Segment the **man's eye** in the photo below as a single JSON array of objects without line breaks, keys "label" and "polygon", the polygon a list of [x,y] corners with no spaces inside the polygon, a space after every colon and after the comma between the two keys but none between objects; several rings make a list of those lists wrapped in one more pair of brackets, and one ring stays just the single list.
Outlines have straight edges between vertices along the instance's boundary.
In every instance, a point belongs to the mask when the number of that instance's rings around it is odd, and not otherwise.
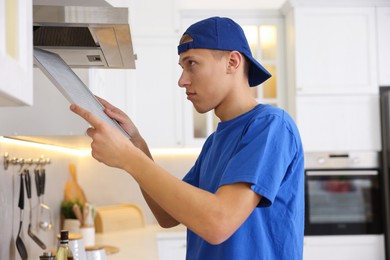
[{"label": "man's eye", "polygon": [[188,62],[190,66],[195,65],[195,61],[190,60],[189,62]]}]

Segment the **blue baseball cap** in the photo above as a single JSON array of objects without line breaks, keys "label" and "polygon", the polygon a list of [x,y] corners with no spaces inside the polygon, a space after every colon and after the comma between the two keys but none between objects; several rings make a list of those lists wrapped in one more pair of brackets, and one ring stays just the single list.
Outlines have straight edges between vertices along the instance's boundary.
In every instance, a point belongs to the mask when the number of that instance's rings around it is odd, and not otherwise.
[{"label": "blue baseball cap", "polygon": [[178,45],[178,55],[190,49],[197,49],[195,48],[233,51],[237,51],[246,56],[250,63],[248,75],[248,80],[251,87],[259,85],[271,77],[272,75],[257,61],[253,57],[248,43],[243,30],[238,24],[229,18],[219,17],[213,17],[200,21],[190,26],[182,35],[188,34],[194,40]]}]

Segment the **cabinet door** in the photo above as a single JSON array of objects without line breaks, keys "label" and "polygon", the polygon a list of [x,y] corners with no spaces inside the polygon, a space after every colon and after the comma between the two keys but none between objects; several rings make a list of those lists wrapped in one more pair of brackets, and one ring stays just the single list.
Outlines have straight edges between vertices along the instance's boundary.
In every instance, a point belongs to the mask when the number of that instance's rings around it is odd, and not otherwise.
[{"label": "cabinet door", "polygon": [[6,0],[0,2],[0,73],[1,77],[0,86],[0,106],[11,106],[32,105],[33,100],[32,91],[33,93],[32,70],[32,0],[23,1],[17,0]]},{"label": "cabinet door", "polygon": [[373,96],[327,96],[315,97],[301,96],[297,97],[297,111],[296,120],[302,139],[303,144],[305,151],[342,151],[373,150],[378,151],[381,149],[380,138],[380,121],[379,96],[371,95]]},{"label": "cabinet door", "polygon": [[390,22],[390,7],[382,7],[377,9],[377,19],[378,31],[377,29],[378,35],[378,55],[379,63],[378,61],[379,67],[379,86],[390,86],[390,32],[389,28]]},{"label": "cabinet door", "polygon": [[295,33],[296,47],[295,51],[296,67],[296,78],[297,90],[299,94],[327,94],[331,93],[340,94],[354,94],[359,93],[363,94],[378,93],[377,75],[375,21],[375,8],[324,8],[296,8],[295,13]]},{"label": "cabinet door", "polygon": [[182,101],[180,94],[184,91],[178,87],[177,82],[179,73],[179,69],[177,51],[177,38],[176,34],[174,37],[139,37],[134,39],[134,44],[138,59],[136,65],[136,69],[132,79],[135,89],[135,101],[133,98],[134,119],[137,126],[150,147],[173,147],[182,145],[182,128],[181,115],[182,111],[181,107]]},{"label": "cabinet door", "polygon": [[185,232],[183,235],[181,234],[177,236],[167,236],[165,237],[157,235],[157,242],[159,259],[162,260],[174,260],[185,259],[186,255],[186,241]]},{"label": "cabinet door", "polygon": [[385,260],[384,239],[383,235],[336,235],[332,236],[305,236],[304,241],[304,247],[303,260],[328,260],[330,259],[335,260],[345,260],[349,259],[358,260],[365,260],[370,259],[381,260]]}]

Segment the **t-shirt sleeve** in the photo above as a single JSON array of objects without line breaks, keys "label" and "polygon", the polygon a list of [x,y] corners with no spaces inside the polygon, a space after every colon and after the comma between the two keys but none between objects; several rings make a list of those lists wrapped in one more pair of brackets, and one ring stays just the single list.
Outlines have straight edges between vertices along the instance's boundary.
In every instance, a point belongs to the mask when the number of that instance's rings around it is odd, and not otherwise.
[{"label": "t-shirt sleeve", "polygon": [[200,154],[194,165],[190,170],[183,178],[182,180],[194,186],[199,187],[199,175],[201,160],[202,162],[205,152],[209,148],[212,138],[213,135],[212,135],[208,137],[203,146]]},{"label": "t-shirt sleeve", "polygon": [[187,183],[192,185],[198,187],[199,183],[199,176],[200,175],[196,174],[196,163],[190,170],[183,178],[182,180]]},{"label": "t-shirt sleeve", "polygon": [[235,154],[228,163],[219,186],[240,182],[252,183],[252,190],[262,196],[259,206],[264,207],[270,206],[273,202],[297,150],[296,140],[292,131],[290,131],[289,126],[281,115],[275,115],[271,114],[260,118],[254,119],[249,125],[242,137]]}]

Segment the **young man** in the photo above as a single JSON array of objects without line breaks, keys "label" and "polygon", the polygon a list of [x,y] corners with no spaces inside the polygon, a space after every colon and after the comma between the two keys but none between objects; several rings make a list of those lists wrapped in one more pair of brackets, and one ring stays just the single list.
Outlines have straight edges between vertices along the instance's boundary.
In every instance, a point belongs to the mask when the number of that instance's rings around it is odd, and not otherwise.
[{"label": "young man", "polygon": [[123,112],[101,99],[107,114],[118,122],[131,135],[131,140],[126,139],[120,132],[96,118],[93,114],[73,104],[70,109],[89,122],[93,126],[86,131],[92,139],[92,157],[110,166],[121,168],[130,174],[138,183],[150,208],[161,226],[170,227],[183,223],[188,229],[187,236],[187,259],[238,260],[266,259],[285,260],[302,259],[304,219],[304,192],[303,151],[298,131],[292,119],[283,110],[267,105],[257,104],[250,91],[250,86],[256,86],[268,79],[271,75],[253,58],[243,31],[240,26],[228,18],[213,17],[191,25],[184,34],[178,47],[180,65],[183,71],[178,83],[186,91],[187,99],[191,101],[198,112],[203,113],[213,110],[221,121],[216,131],[207,139],[195,164],[182,181],[174,177],[154,163],[146,143],[132,122]]}]

